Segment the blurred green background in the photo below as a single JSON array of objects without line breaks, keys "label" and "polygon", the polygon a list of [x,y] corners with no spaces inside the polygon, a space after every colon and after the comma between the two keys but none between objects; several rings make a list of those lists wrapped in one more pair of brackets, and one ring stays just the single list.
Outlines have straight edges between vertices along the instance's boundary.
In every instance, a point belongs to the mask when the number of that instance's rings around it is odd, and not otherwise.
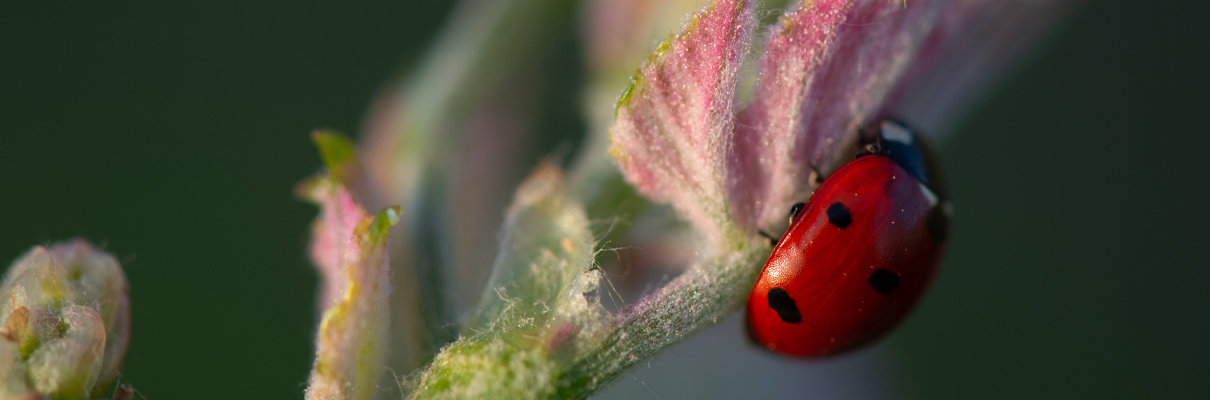
[{"label": "blurred green background", "polygon": [[1210,239],[1210,129],[1206,129],[1210,110],[1210,28],[1203,17],[1210,14],[1210,2],[1091,1],[966,121],[941,150],[956,210],[953,246],[934,289],[891,344],[910,392],[920,398],[1204,398],[1210,351],[1210,254],[1205,247]]},{"label": "blurred green background", "polygon": [[[318,126],[356,133],[372,96],[390,79],[415,63],[450,11],[449,1],[416,0],[377,4],[202,2],[187,3],[57,4],[5,1],[0,9],[0,259],[14,260],[31,246],[80,236],[102,244],[123,262],[132,285],[134,329],[123,377],[150,399],[256,398],[299,399],[312,361],[315,276],[303,253],[315,208],[292,198],[292,185],[317,170],[320,163],[307,134]],[[1195,397],[1202,394],[1210,350],[1210,257],[1205,249],[1210,223],[1210,165],[1205,154],[1210,142],[1204,119],[1210,109],[1210,28],[1208,3],[1095,1],[1077,13],[977,108],[941,148],[958,215],[950,255],[932,293],[886,347],[904,398]],[[578,93],[580,86],[566,83],[564,93]],[[581,68],[580,60],[566,60],[567,68]]]}]

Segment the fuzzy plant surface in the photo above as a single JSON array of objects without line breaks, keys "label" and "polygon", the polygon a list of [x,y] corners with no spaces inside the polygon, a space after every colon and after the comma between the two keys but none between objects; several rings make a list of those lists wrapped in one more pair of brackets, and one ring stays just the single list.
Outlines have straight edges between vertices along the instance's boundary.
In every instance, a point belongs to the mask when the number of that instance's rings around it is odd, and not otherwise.
[{"label": "fuzzy plant surface", "polygon": [[[1079,0],[799,0],[707,0],[463,0],[418,69],[384,90],[373,106],[360,143],[325,129],[312,134],[326,168],[296,187],[296,195],[319,206],[308,253],[320,276],[314,364],[304,394],[308,400],[362,400],[385,397],[421,399],[580,399],[599,392],[635,366],[740,309],[771,248],[759,233],[784,231],[786,209],[813,193],[815,171],[832,172],[851,158],[860,126],[895,116],[938,141],[985,88]],[[0,291],[0,399],[97,399],[114,386],[130,337],[129,285],[117,260],[83,240],[33,248],[10,266]],[[569,62],[551,59],[574,33],[582,22],[584,131],[573,161],[538,149],[537,115],[549,101],[542,90]],[[618,273],[609,257],[627,249],[643,254]],[[125,385],[113,391],[113,399],[131,399],[135,391]]]},{"label": "fuzzy plant surface", "polygon": [[45,246],[35,247],[12,264],[6,273],[0,291],[5,301],[0,313],[0,378],[0,399],[38,399],[73,400],[97,398],[115,382],[130,339],[130,304],[126,277],[117,260],[82,239]]},{"label": "fuzzy plant surface", "polygon": [[[777,12],[751,0],[674,1],[590,0],[582,4],[588,76],[584,98],[588,131],[576,159],[564,166],[558,158],[521,157],[533,123],[524,116],[536,103],[525,98],[537,55],[553,46],[550,35],[574,15],[574,2],[554,0],[465,1],[421,68],[379,97],[360,144],[324,130],[313,135],[327,169],[298,188],[299,195],[320,205],[309,253],[322,278],[315,362],[306,394],[307,399],[366,399],[390,395],[418,399],[506,399],[585,398],[605,388],[631,368],[741,308],[771,248],[759,231],[781,232],[787,208],[813,192],[812,170],[833,171],[851,157],[860,126],[893,115],[938,140],[993,76],[1002,72],[1059,16],[1078,2],[1057,0],[820,0],[796,2]],[[635,246],[666,247],[676,273],[627,301],[617,288],[626,285],[604,267],[615,240]],[[501,185],[513,170],[533,168],[515,191]],[[508,205],[498,226],[481,211]],[[486,254],[494,261],[475,264],[476,254]]]}]

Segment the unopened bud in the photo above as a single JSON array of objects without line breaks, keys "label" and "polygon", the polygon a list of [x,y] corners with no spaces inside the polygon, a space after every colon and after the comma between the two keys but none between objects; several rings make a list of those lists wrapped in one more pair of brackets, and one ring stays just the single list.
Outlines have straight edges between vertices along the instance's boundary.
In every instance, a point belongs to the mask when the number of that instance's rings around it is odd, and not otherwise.
[{"label": "unopened bud", "polygon": [[100,394],[115,379],[129,341],[130,313],[127,280],[117,261],[81,239],[47,247],[36,247],[13,264],[0,287],[0,297],[7,300],[0,309],[0,398],[16,398],[87,399]]}]

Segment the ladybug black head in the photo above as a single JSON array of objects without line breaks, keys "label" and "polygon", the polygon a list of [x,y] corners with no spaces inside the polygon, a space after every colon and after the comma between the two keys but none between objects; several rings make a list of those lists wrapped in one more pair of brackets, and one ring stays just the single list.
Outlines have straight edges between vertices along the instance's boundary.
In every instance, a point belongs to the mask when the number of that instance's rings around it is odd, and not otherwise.
[{"label": "ladybug black head", "polygon": [[867,155],[885,155],[879,142],[881,140],[876,137],[875,142],[866,144],[862,146],[860,151],[856,154],[854,158],[860,158]]},{"label": "ladybug black head", "polygon": [[857,157],[873,154],[881,155],[890,158],[906,171],[926,186],[933,187],[925,145],[917,134],[905,124],[893,119],[884,119],[878,124],[877,131],[870,134],[864,132],[860,135],[862,140],[862,152],[858,153]]}]

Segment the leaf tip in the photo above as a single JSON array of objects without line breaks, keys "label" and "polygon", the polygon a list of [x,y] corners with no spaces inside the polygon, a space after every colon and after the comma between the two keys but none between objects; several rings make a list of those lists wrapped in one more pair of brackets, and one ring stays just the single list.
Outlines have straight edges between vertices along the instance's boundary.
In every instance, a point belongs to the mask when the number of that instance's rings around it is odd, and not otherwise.
[{"label": "leaf tip", "polygon": [[615,119],[618,109],[629,106],[631,102],[634,92],[641,84],[643,79],[641,69],[637,69],[630,78],[627,86],[619,97],[615,104]]},{"label": "leaf tip", "polygon": [[401,213],[401,209],[398,205],[384,208],[384,209],[374,216],[368,233],[371,240],[378,242],[384,239],[390,227],[399,222]]},{"label": "leaf tip", "polygon": [[344,179],[346,173],[355,161],[355,155],[354,146],[351,140],[347,137],[335,131],[324,129],[318,129],[312,132],[312,139],[319,151],[322,159],[325,165],[334,177]]}]

